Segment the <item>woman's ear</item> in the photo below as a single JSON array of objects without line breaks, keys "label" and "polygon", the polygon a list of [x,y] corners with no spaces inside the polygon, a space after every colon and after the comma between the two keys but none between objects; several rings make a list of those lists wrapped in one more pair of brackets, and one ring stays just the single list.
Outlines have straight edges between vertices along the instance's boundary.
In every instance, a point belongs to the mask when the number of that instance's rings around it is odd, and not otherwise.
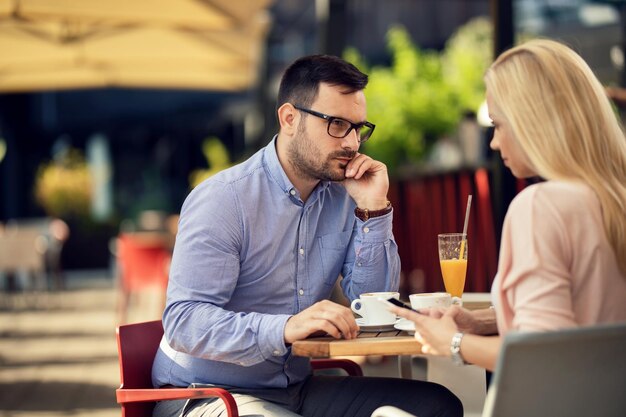
[{"label": "woman's ear", "polygon": [[277,113],[280,126],[280,131],[286,135],[293,136],[296,132],[299,119],[299,113],[291,103],[286,103],[279,107]]}]

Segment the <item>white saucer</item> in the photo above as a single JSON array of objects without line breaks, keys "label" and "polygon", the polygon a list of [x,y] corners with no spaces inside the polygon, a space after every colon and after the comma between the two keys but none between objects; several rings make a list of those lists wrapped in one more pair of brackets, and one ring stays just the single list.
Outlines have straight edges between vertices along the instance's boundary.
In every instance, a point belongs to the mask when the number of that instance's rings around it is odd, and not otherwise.
[{"label": "white saucer", "polygon": [[396,323],[384,324],[378,324],[374,325],[366,324],[365,319],[361,318],[356,318],[356,322],[362,332],[378,332],[393,331]]},{"label": "white saucer", "polygon": [[415,331],[415,326],[414,322],[411,321],[403,318],[401,318],[395,323],[394,327],[395,329],[408,332],[408,333],[413,334]]}]

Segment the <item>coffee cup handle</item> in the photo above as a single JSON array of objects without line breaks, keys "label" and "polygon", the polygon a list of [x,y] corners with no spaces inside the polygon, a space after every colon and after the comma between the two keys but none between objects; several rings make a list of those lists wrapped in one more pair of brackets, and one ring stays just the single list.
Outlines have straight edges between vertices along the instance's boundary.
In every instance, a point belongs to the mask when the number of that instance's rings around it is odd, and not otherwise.
[{"label": "coffee cup handle", "polygon": [[363,307],[363,305],[360,299],[354,299],[351,304],[351,310],[355,313],[363,317],[364,316],[362,311]]},{"label": "coffee cup handle", "polygon": [[452,297],[452,303],[450,304],[455,305],[462,306],[463,304],[462,299],[459,297]]}]

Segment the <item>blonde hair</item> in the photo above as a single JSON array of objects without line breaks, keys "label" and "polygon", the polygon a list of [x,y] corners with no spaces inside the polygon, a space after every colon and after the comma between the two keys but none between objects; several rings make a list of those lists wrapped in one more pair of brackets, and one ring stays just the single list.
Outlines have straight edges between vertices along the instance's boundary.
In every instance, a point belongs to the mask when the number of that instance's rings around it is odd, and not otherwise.
[{"label": "blonde hair", "polygon": [[529,158],[538,175],[546,179],[565,180],[583,182],[595,191],[602,209],[605,233],[612,247],[622,274],[626,277],[626,138],[604,89],[584,60],[571,49],[555,41],[535,39],[511,49],[501,54],[486,72],[485,81],[490,94],[509,123],[515,138]]}]

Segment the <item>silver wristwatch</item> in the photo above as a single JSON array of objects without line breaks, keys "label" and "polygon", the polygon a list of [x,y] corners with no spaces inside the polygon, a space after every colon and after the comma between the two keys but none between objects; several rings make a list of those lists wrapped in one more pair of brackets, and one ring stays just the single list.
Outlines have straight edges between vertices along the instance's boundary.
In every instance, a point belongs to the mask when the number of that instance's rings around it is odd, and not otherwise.
[{"label": "silver wristwatch", "polygon": [[466,364],[466,363],[461,354],[460,347],[462,339],[464,334],[460,332],[456,332],[452,338],[450,347],[451,355],[452,362],[456,365],[461,366]]}]

